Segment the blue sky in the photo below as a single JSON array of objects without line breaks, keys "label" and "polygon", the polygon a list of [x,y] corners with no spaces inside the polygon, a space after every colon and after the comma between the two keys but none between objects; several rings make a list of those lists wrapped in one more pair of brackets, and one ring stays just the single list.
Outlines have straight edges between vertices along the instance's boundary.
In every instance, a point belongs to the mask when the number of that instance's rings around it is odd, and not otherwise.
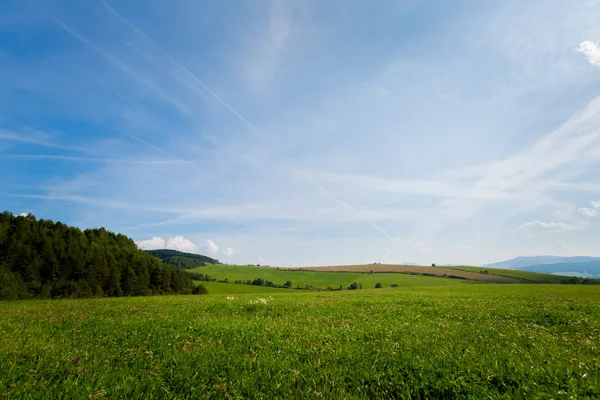
[{"label": "blue sky", "polygon": [[320,1],[308,0],[197,1],[115,0],[65,1],[27,0],[0,4],[0,208],[83,227],[103,227],[132,236],[142,248],[166,247],[213,255],[225,262],[295,265],[378,262],[456,263],[475,264],[537,254],[600,256],[600,12],[600,0],[477,1],[473,0]]}]

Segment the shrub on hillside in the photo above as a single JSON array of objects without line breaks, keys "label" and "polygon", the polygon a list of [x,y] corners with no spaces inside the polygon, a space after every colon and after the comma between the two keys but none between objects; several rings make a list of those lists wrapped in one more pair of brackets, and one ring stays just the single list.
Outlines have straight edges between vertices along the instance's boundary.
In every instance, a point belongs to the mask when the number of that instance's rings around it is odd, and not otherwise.
[{"label": "shrub on hillside", "polygon": [[192,294],[199,295],[204,294],[208,294],[208,291],[204,285],[200,284],[198,285],[192,289]]}]

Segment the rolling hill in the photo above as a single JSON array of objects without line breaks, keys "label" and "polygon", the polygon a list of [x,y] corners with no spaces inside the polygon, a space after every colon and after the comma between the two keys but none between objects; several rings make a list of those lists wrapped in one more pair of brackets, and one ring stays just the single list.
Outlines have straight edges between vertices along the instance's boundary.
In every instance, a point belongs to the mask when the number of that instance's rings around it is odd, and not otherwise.
[{"label": "rolling hill", "polygon": [[484,265],[484,267],[489,268],[512,270],[521,270],[525,271],[574,276],[585,276],[600,277],[600,257],[590,257],[584,256],[570,257],[548,256],[533,256],[531,257],[519,257],[509,260]]},{"label": "rolling hill", "polygon": [[191,269],[208,264],[220,264],[219,261],[210,257],[194,253],[190,253],[167,249],[160,249],[156,250],[145,250],[145,252],[159,259],[165,263],[183,269]]},{"label": "rolling hill", "polygon": [[470,271],[466,271],[441,267],[428,267],[407,265],[366,264],[368,265],[353,265],[331,266],[301,268],[304,270],[322,273],[329,272],[365,273],[382,274],[396,274],[417,275],[468,280],[495,283],[522,283],[514,278],[506,276],[490,275],[485,275]]},{"label": "rolling hill", "polygon": [[[266,267],[238,266],[228,265],[209,265],[195,269],[189,271],[208,275],[221,281],[227,278],[229,282],[241,281],[246,282],[259,278],[281,285],[288,281],[292,282],[292,288],[303,288],[310,287],[320,289],[332,288],[337,289],[341,286],[346,289],[352,283],[360,284],[365,288],[374,288],[377,283],[381,283],[385,288],[395,284],[399,287],[443,286],[466,285],[476,283],[465,279],[454,279],[441,276],[425,276],[417,274],[383,273],[348,272],[318,271],[306,269],[290,269]],[[488,277],[498,282],[504,281],[519,282],[510,278],[494,277]],[[453,275],[460,275],[460,271],[451,271],[458,272]],[[239,286],[230,283],[228,285]],[[275,289],[279,290],[289,290],[287,289]]]}]

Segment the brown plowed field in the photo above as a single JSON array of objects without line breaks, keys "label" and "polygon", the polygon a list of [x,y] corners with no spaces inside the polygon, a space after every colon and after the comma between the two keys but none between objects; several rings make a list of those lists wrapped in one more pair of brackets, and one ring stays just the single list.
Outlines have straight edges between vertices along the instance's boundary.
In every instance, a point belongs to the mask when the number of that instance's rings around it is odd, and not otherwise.
[{"label": "brown plowed field", "polygon": [[367,273],[372,271],[374,273],[396,273],[421,275],[426,274],[431,274],[442,277],[447,276],[461,277],[470,280],[481,281],[493,283],[524,283],[524,281],[517,279],[508,277],[489,275],[440,267],[429,267],[417,266],[397,265],[375,264],[367,265],[351,265],[333,266],[311,267],[303,267],[301,270],[329,272],[346,272]]}]

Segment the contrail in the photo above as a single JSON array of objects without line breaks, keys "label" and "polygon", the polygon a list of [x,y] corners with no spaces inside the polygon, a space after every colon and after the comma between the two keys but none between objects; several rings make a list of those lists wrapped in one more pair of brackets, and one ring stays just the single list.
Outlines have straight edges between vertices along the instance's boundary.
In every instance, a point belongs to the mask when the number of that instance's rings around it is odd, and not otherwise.
[{"label": "contrail", "polygon": [[91,120],[97,124],[102,125],[119,133],[126,136],[155,150],[172,159],[189,166],[214,179],[219,179],[218,177],[211,173],[201,168],[190,162],[180,158],[165,151],[133,135],[118,128],[107,125],[95,119],[88,115],[87,117]]},{"label": "contrail", "polygon": [[103,0],[98,1],[111,13],[139,34],[156,49],[168,58],[172,62],[176,65],[205,90],[211,96],[236,116],[240,120],[257,133],[262,134],[262,131],[255,125],[246,118],[233,107],[219,96],[207,85],[186,67],[174,58],[174,57],[159,46],[143,31],[119,13],[107,3]]},{"label": "contrail", "polygon": [[[263,131],[251,122],[233,107],[219,96],[207,85],[186,67],[177,60],[170,54],[159,46],[142,30],[126,18],[120,14],[104,0],[98,0],[108,11],[138,33],[140,35],[157,50],[164,55],[184,72],[199,85],[212,97],[226,108],[255,133],[264,136]],[[333,195],[321,185],[309,178],[308,182],[325,193],[329,197],[337,203],[347,209],[351,210],[356,217],[370,224],[375,229],[381,233],[389,239],[393,240],[392,236],[388,233],[380,226],[374,222],[369,220],[358,214],[357,210]]]},{"label": "contrail", "polygon": [[163,99],[185,114],[189,113],[187,107],[172,97],[165,93],[155,85],[142,77],[120,61],[117,58],[106,52],[79,33],[58,19],[55,19],[55,23],[65,30],[70,35],[89,47],[107,60],[113,65],[137,81],[141,83],[153,91]]},{"label": "contrail", "polygon": [[337,203],[343,207],[349,210],[358,218],[366,222],[389,239],[394,241],[394,238],[383,228],[379,225],[365,217],[359,214],[355,208],[346,203],[335,196],[319,183],[315,181],[311,176],[307,176],[307,180],[314,186],[319,189],[325,194]]}]

